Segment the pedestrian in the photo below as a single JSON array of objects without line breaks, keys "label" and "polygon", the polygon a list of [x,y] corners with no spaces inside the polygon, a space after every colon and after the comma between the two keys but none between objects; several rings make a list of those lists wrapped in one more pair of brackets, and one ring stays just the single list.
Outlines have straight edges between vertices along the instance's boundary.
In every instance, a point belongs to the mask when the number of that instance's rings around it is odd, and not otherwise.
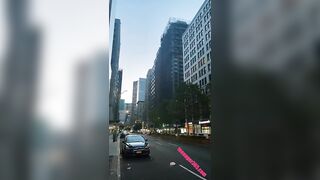
[{"label": "pedestrian", "polygon": [[116,142],[117,140],[117,130],[115,128],[113,131],[113,142]]}]

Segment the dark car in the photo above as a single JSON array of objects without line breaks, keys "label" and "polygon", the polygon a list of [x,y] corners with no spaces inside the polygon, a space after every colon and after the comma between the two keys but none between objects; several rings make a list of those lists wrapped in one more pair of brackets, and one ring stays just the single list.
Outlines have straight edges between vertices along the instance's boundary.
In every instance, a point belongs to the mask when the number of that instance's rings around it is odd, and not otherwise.
[{"label": "dark car", "polygon": [[121,153],[122,153],[124,157],[131,156],[140,156],[138,155],[145,156],[149,156],[150,152],[150,147],[147,139],[140,135],[127,135],[124,139],[121,144]]}]

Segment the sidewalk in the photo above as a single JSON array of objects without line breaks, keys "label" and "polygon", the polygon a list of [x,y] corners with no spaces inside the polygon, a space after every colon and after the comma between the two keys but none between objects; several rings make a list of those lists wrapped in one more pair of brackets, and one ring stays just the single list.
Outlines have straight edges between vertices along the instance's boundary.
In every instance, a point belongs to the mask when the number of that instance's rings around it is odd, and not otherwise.
[{"label": "sidewalk", "polygon": [[119,157],[120,153],[120,142],[119,135],[116,142],[113,142],[112,134],[110,135],[109,136],[109,179],[112,180],[120,180],[120,161]]}]

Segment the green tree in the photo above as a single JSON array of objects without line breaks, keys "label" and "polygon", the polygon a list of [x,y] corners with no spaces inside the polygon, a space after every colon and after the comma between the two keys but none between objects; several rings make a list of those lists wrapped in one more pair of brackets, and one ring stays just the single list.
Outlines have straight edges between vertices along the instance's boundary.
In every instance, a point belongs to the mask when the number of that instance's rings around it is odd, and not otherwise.
[{"label": "green tree", "polygon": [[135,125],[134,123],[133,129],[134,131],[138,131],[138,130],[142,129],[142,124],[140,123],[136,123]]},{"label": "green tree", "polygon": [[205,90],[200,89],[197,85],[189,84],[185,84],[185,83],[180,85],[175,94],[175,98],[171,100],[170,104],[168,108],[171,115],[172,115],[173,119],[179,122],[185,122],[186,119],[188,122],[201,119],[208,118],[209,118],[210,114],[210,108],[209,104],[210,102],[210,98],[209,94],[205,94]]}]

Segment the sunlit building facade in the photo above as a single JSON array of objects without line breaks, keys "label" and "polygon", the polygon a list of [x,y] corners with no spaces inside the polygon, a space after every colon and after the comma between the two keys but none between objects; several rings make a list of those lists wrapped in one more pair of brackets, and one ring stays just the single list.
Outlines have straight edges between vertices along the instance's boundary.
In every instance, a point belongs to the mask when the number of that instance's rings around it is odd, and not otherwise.
[{"label": "sunlit building facade", "polygon": [[183,63],[184,81],[187,83],[197,84],[199,87],[204,89],[209,83],[211,80],[211,38],[211,0],[206,0],[201,7],[184,33],[182,38],[183,48]]}]

